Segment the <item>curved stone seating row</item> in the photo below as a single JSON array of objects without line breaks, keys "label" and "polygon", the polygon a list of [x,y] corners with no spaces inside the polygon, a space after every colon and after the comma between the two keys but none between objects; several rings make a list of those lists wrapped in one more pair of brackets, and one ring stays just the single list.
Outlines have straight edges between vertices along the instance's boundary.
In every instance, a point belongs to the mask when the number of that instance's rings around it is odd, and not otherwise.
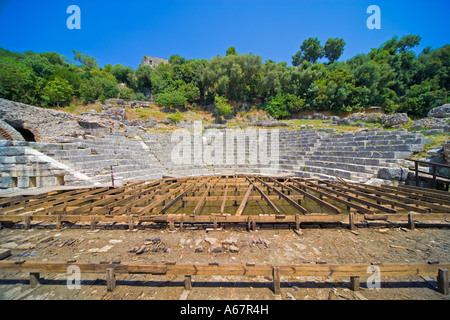
[{"label": "curved stone seating row", "polygon": [[[63,176],[63,183],[69,185],[81,185],[91,183],[107,183],[111,181],[111,165],[115,177],[121,177],[126,181],[148,180],[159,179],[166,176],[183,176],[242,173],[249,174],[271,174],[290,173],[309,178],[335,179],[340,178],[356,182],[364,182],[376,177],[381,168],[398,166],[401,161],[415,152],[421,151],[429,140],[416,133],[409,133],[405,130],[334,133],[329,130],[284,130],[277,131],[278,154],[267,163],[249,153],[250,147],[254,147],[257,142],[254,138],[243,147],[234,146],[231,150],[227,150],[227,143],[224,137],[222,159],[208,164],[201,151],[192,139],[189,154],[184,155],[184,163],[180,163],[181,157],[171,153],[178,143],[172,141],[171,133],[158,134],[140,131],[137,136],[118,131],[99,139],[85,140],[78,138],[62,137],[55,143],[12,142],[11,148],[0,148],[0,160],[2,178],[1,185],[10,187],[12,181],[2,177],[22,176],[49,177],[58,173],[58,184]],[[27,171],[25,167],[33,162],[33,155],[23,155],[25,149],[40,153],[70,168],[72,171],[46,171],[45,163],[41,163],[42,172]],[[15,172],[6,170],[5,163],[14,163],[22,166]],[[199,143],[201,147],[209,146],[211,142],[204,139]],[[226,130],[217,130],[217,133],[225,134]],[[267,129],[270,138],[274,133]],[[268,137],[268,145],[273,144]],[[232,160],[229,164],[225,159]]]}]

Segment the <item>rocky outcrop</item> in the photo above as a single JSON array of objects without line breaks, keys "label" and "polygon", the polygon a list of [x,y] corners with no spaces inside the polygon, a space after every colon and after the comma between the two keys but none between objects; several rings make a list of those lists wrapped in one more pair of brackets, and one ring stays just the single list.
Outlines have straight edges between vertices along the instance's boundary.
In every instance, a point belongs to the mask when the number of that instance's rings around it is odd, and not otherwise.
[{"label": "rocky outcrop", "polygon": [[92,115],[86,115],[78,116],[63,112],[50,109],[41,108],[21,103],[0,99],[0,119],[18,131],[25,130],[31,132],[33,136],[33,140],[40,142],[55,142],[58,137],[65,136],[80,137],[86,135],[98,137],[111,133],[111,121]]},{"label": "rocky outcrop", "polygon": [[436,129],[440,130],[441,129],[445,132],[450,132],[450,123],[448,123],[446,119],[440,118],[427,117],[413,122],[410,128],[413,130],[432,129]]},{"label": "rocky outcrop", "polygon": [[444,104],[444,105],[437,107],[436,107],[429,111],[430,112],[426,115],[429,117],[442,118],[450,117],[450,104]]},{"label": "rocky outcrop", "polygon": [[387,127],[392,127],[397,128],[402,126],[410,121],[410,119],[406,113],[394,113],[396,114],[388,115],[384,120],[383,125]]}]

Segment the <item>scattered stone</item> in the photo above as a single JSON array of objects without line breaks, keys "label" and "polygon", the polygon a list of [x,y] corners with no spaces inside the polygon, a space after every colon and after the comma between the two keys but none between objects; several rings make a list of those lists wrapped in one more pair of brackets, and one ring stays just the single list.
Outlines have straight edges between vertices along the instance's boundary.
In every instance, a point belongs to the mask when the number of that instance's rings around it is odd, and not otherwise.
[{"label": "scattered stone", "polygon": [[7,242],[9,243],[1,244],[0,243],[0,248],[5,249],[16,249],[18,246],[19,245],[15,242]]},{"label": "scattered stone", "polygon": [[211,246],[210,251],[210,252],[217,253],[223,252],[223,249],[221,245],[219,244],[215,244]]},{"label": "scattered stone", "polygon": [[4,259],[10,256],[11,254],[11,250],[9,249],[0,249],[0,260]]},{"label": "scattered stone", "polygon": [[144,245],[142,245],[136,252],[136,254],[140,254],[146,252],[147,247]]},{"label": "scattered stone", "polygon": [[216,238],[210,238],[208,237],[204,239],[205,241],[206,242],[211,245],[215,245],[220,243],[219,242]]},{"label": "scattered stone", "polygon": [[109,240],[109,243],[113,245],[116,244],[120,243],[123,241],[121,240],[117,240],[111,239],[113,240]]},{"label": "scattered stone", "polygon": [[27,242],[29,243],[24,243],[20,245],[19,245],[15,248],[21,250],[26,250],[33,249],[37,246],[33,243]]},{"label": "scattered stone", "polygon": [[237,246],[233,245],[230,245],[228,248],[229,251],[233,253],[236,253],[240,251],[240,250]]},{"label": "scattered stone", "polygon": [[108,252],[112,247],[113,249],[113,245],[107,245],[105,246],[100,249],[99,248],[97,252],[102,252],[100,253]]},{"label": "scattered stone", "polygon": [[204,251],[204,247],[202,246],[198,246],[195,248],[195,252],[198,253],[203,252]]},{"label": "scattered stone", "polygon": [[54,239],[54,238],[53,236],[49,236],[47,237],[46,237],[40,240],[38,243],[45,243],[50,241]]},{"label": "scattered stone", "polygon": [[287,292],[286,293],[286,298],[290,300],[297,300],[295,298],[291,293]]}]

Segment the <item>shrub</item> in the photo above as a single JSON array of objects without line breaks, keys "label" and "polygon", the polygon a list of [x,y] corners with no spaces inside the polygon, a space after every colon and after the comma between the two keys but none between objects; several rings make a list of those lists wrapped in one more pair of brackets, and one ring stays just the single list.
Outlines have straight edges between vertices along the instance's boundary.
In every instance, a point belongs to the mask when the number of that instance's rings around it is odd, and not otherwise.
[{"label": "shrub", "polygon": [[303,107],[305,103],[305,100],[300,98],[297,96],[287,93],[280,93],[271,97],[268,102],[262,105],[262,109],[266,111],[273,117],[277,119],[286,117],[290,115],[291,113],[300,111]]},{"label": "shrub", "polygon": [[182,117],[180,113],[178,111],[177,113],[170,115],[166,118],[170,119],[172,122],[179,123],[181,121]]},{"label": "shrub", "polygon": [[230,114],[234,111],[233,110],[232,106],[227,103],[228,102],[226,98],[220,96],[216,96],[214,102],[215,100],[215,108],[217,115],[221,116],[225,116]]},{"label": "shrub", "polygon": [[174,91],[170,92],[167,91],[162,93],[158,94],[155,100],[156,104],[160,106],[170,107],[179,106],[184,106],[187,102],[186,96],[182,93],[178,91]]}]

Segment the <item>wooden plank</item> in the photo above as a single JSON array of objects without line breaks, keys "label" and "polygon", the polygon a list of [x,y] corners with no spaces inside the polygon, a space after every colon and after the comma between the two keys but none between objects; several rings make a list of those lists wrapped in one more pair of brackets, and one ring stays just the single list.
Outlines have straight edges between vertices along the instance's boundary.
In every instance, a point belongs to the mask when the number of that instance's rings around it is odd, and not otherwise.
[{"label": "wooden plank", "polygon": [[[401,201],[408,203],[412,203],[426,207],[438,212],[450,212],[450,207],[440,205],[422,200],[414,199],[421,197],[414,195],[414,194],[399,190],[400,189],[393,190],[389,188],[373,186],[368,185],[364,185],[364,187],[370,189],[385,192],[384,196]],[[401,194],[406,197],[399,196],[391,193]]]},{"label": "wooden plank", "polygon": [[[224,211],[227,198],[228,186],[227,184],[224,192],[223,200],[221,206],[220,212],[222,215]],[[228,177],[227,180],[228,182]]]},{"label": "wooden plank", "polygon": [[393,209],[382,206],[363,199],[352,196],[342,192],[337,191],[332,188],[325,187],[315,183],[310,182],[306,182],[308,183],[316,188],[322,189],[323,190],[327,192],[333,193],[339,196],[355,202],[358,202],[369,207],[372,207],[377,209],[383,212],[391,213],[395,213],[398,211]]},{"label": "wooden plank", "polygon": [[144,207],[138,211],[138,214],[141,215],[145,214],[149,212],[168,199],[176,194],[182,190],[183,190],[184,185],[182,185],[180,186],[163,196],[162,196],[148,205]]},{"label": "wooden plank", "polygon": [[[55,261],[9,261],[0,261],[0,272],[5,273],[15,272],[32,273],[66,273],[68,267],[73,265],[78,266],[83,273],[106,273],[110,268],[115,274],[124,273],[180,275],[190,275],[209,276],[214,275],[229,276],[273,276],[275,271],[275,277],[288,276],[323,276],[346,277],[368,277],[370,264],[294,264],[274,266],[270,265],[240,264],[220,264],[216,263],[204,264],[152,263],[154,264],[136,263],[83,262]],[[377,264],[383,277],[412,276],[436,276],[440,269],[441,278],[445,279],[445,269],[450,268],[450,262],[442,262],[437,264],[420,263],[394,264]]]},{"label": "wooden plank", "polygon": [[[403,208],[407,210],[412,210],[423,213],[427,213],[430,212],[430,209],[421,208],[406,204],[401,202],[391,200],[384,198],[379,197],[382,196],[388,196],[387,194],[373,190],[358,186],[354,185],[347,184],[346,187],[339,186],[338,184],[331,182],[325,182],[327,185],[331,185],[336,188],[350,192],[376,201],[396,206]],[[366,193],[372,193],[377,194],[374,196]],[[354,191],[359,190],[361,191]]]},{"label": "wooden plank", "polygon": [[244,211],[248,201],[248,199],[252,191],[254,186],[251,184],[250,184],[244,197],[238,209],[235,214],[235,216],[241,216]]},{"label": "wooden plank", "polygon": [[[298,192],[312,200],[318,204],[322,207],[324,207],[338,214],[342,214],[342,210],[333,205],[328,203],[301,189],[293,185],[289,185],[292,189]],[[288,181],[290,181],[294,182],[295,181],[289,178],[288,177]]]},{"label": "wooden plank", "polygon": [[[280,191],[266,183],[257,177],[256,178],[257,180],[268,188],[269,188],[279,195],[282,198],[286,201],[292,206],[303,214],[308,213],[308,211],[302,206]],[[282,184],[283,187],[293,191],[293,189],[287,186],[283,186]]]},{"label": "wooden plank", "polygon": [[280,211],[274,203],[268,198],[266,194],[247,177],[247,178],[251,184],[252,183],[254,188],[260,193],[262,198],[265,200],[268,205],[275,213],[275,214],[279,214],[281,213]]},{"label": "wooden plank", "polygon": [[167,210],[177,202],[183,198],[195,185],[196,184],[192,183],[185,189],[184,189],[182,193],[176,197],[168,204],[162,209],[161,208],[160,214],[164,214]]},{"label": "wooden plank", "polygon": [[201,198],[194,209],[192,213],[194,215],[196,215],[198,213],[205,202],[206,196],[207,198],[209,191],[210,193],[211,186],[212,185],[208,186],[206,190],[203,194]]},{"label": "wooden plank", "polygon": [[328,193],[318,190],[300,182],[294,180],[295,182],[299,184],[300,187],[310,191],[315,192],[319,194],[324,197],[326,197],[340,203],[344,204],[348,207],[350,207],[354,208],[360,212],[364,213],[373,214],[373,211],[371,210],[356,204],[332,195]]}]

